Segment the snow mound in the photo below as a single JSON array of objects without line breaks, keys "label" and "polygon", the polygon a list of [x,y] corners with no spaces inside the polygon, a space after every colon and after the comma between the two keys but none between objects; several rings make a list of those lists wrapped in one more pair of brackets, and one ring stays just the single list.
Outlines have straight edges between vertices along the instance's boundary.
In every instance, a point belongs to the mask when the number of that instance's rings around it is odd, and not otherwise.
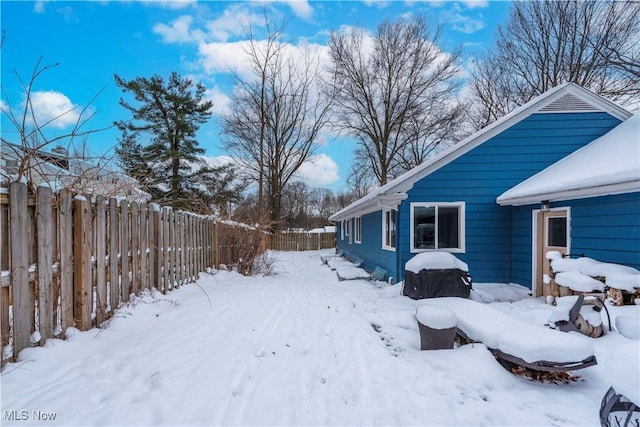
[{"label": "snow mound", "polygon": [[613,386],[617,393],[624,395],[636,405],[640,406],[640,365],[637,360],[640,360],[640,347],[637,342],[630,342],[621,345],[615,349],[613,351],[605,366],[605,371]]},{"label": "snow mound", "polygon": [[468,268],[467,264],[461,261],[453,255],[451,253],[435,251],[436,252],[425,252],[416,255],[407,262],[405,266],[405,270],[413,272],[417,274],[422,270],[432,270],[457,269],[468,272]]},{"label": "snow mound", "polygon": [[575,291],[584,292],[588,292],[594,290],[604,291],[604,284],[593,277],[601,277],[605,278],[606,286],[631,292],[635,292],[635,288],[640,288],[640,272],[634,268],[618,264],[601,262],[587,257],[582,257],[574,259],[570,258],[563,258],[559,252],[551,251],[546,254],[547,259],[551,261],[552,270],[557,273],[555,279],[558,284],[568,287]]},{"label": "snow mound", "polygon": [[448,308],[454,311],[457,319],[457,326],[473,341],[481,342],[491,349],[496,349],[520,358],[530,363],[540,361],[569,362],[578,362],[594,355],[593,345],[588,338],[574,334],[568,334],[524,321],[483,304],[461,298],[449,297],[429,299],[428,303]]},{"label": "snow mound", "polygon": [[453,311],[445,307],[429,305],[425,305],[418,308],[416,314],[416,318],[421,324],[434,329],[448,329],[456,326],[456,316]]}]

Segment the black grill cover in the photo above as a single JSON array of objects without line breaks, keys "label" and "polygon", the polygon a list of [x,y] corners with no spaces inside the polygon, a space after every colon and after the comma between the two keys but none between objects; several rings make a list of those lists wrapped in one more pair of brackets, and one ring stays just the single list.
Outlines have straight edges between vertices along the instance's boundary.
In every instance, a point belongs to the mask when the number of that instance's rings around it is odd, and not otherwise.
[{"label": "black grill cover", "polygon": [[441,297],[458,297],[469,298],[471,287],[471,278],[468,273],[459,269],[449,269],[431,270],[423,269],[417,274],[411,271],[405,271],[403,291],[403,295],[407,296],[413,299],[419,299]]}]

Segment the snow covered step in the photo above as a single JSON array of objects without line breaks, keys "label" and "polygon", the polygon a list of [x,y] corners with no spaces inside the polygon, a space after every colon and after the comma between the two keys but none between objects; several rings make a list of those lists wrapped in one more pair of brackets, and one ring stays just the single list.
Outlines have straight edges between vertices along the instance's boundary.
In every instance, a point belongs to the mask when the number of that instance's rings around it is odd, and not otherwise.
[{"label": "snow covered step", "polygon": [[370,280],[370,274],[363,269],[358,267],[355,267],[352,263],[345,264],[336,266],[335,270],[340,281],[341,280],[355,280],[359,279]]},{"label": "snow covered step", "polygon": [[505,355],[520,359],[533,369],[549,371],[568,370],[578,369],[595,364],[594,347],[588,338],[575,334],[567,334],[523,321],[491,307],[487,305],[463,298],[450,297],[426,299],[424,304],[441,306],[451,309],[456,315],[458,330],[472,341],[482,343],[495,353],[495,349]]}]

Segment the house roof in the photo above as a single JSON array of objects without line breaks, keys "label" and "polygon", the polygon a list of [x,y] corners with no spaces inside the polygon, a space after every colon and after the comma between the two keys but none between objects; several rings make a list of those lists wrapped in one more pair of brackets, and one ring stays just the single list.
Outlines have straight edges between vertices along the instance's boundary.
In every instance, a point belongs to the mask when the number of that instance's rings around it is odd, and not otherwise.
[{"label": "house roof", "polygon": [[604,135],[505,192],[496,199],[500,205],[523,205],[544,201],[564,200],[640,191],[640,113],[637,113]]},{"label": "house roof", "polygon": [[535,113],[580,112],[606,112],[621,120],[627,120],[631,115],[628,111],[606,99],[574,83],[565,83],[549,90],[463,140],[403,174],[336,213],[328,219],[338,221],[376,211],[382,208],[394,208],[407,197],[406,193],[416,182],[425,177],[531,115]]}]

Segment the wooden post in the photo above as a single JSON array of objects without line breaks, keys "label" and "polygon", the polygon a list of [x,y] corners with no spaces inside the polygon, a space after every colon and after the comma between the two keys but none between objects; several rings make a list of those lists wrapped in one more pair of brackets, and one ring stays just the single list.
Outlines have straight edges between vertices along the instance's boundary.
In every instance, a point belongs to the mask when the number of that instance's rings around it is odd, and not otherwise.
[{"label": "wooden post", "polygon": [[214,222],[213,227],[212,237],[213,243],[213,264],[215,268],[215,269],[219,269],[220,264],[219,259],[219,254],[220,250],[219,245],[219,227],[217,222]]},{"label": "wooden post", "polygon": [[[8,204],[1,203],[0,206],[0,270],[8,270],[10,265],[9,260],[9,250],[10,246],[9,233],[9,208]],[[9,295],[10,287],[0,286],[0,344],[4,349],[4,346],[9,344],[10,336],[9,311]],[[1,355],[1,364],[3,365],[12,356],[5,357],[4,351]]]},{"label": "wooden post", "polygon": [[103,197],[99,196],[96,199],[95,236],[96,240],[95,256],[96,260],[96,267],[95,271],[96,277],[96,322],[98,327],[106,318],[107,296],[107,288],[106,284],[107,280],[106,261],[106,238],[107,234],[105,202]]},{"label": "wooden post", "polygon": [[74,263],[73,254],[73,216],[72,195],[68,190],[64,189],[60,193],[59,210],[58,208],[60,236],[59,240],[60,244],[60,277],[61,323],[62,333],[74,323],[73,316],[73,268]]},{"label": "wooden post", "polygon": [[52,225],[52,203],[53,195],[52,190],[48,187],[38,187],[37,194],[36,207],[37,241],[38,239],[37,260],[38,282],[39,290],[38,294],[39,322],[39,331],[43,340],[53,337],[53,286],[52,265],[53,253],[52,236],[53,230]]},{"label": "wooden post", "polygon": [[158,249],[159,227],[159,212],[156,208],[157,204],[150,204],[149,207],[150,220],[149,227],[149,247],[150,251],[149,256],[149,283],[150,287],[154,287],[160,290],[160,276],[158,272],[158,264],[157,259],[159,250]]},{"label": "wooden post", "polygon": [[121,247],[120,253],[121,255],[121,271],[120,278],[121,302],[129,302],[130,286],[130,279],[129,274],[130,270],[129,261],[130,258],[129,253],[130,252],[129,243],[130,238],[129,231],[130,222],[129,217],[129,208],[127,200],[122,200],[120,205]]},{"label": "wooden post", "polygon": [[117,308],[120,300],[120,286],[119,263],[119,259],[118,255],[119,251],[119,233],[120,229],[119,224],[119,214],[117,208],[117,198],[110,198],[109,203],[109,234],[110,238],[109,247],[109,270],[110,292],[110,303],[111,313],[112,315]]},{"label": "wooden post", "polygon": [[140,287],[139,257],[140,256],[139,247],[139,216],[138,203],[134,201],[131,204],[131,245],[130,249],[131,255],[131,275],[132,279],[131,284],[131,292],[137,295],[139,291]]},{"label": "wooden post", "polygon": [[84,331],[91,328],[91,314],[92,306],[91,299],[92,295],[91,282],[91,252],[90,248],[91,236],[91,209],[88,201],[80,199],[76,199],[73,204],[74,206],[74,235],[73,239],[74,255],[74,318],[76,322],[76,326],[79,330]]},{"label": "wooden post", "polygon": [[156,243],[157,250],[156,251],[156,287],[160,292],[164,292],[164,270],[163,272],[164,264],[164,209],[160,208],[154,212],[156,218],[154,226],[156,227],[156,234],[157,238]]},{"label": "wooden post", "polygon": [[182,222],[183,213],[184,212],[180,211],[175,214],[176,240],[176,285],[180,286],[184,284],[183,264],[182,260],[183,250],[182,245],[183,241]]},{"label": "wooden post", "polygon": [[169,253],[169,275],[170,289],[174,289],[176,286],[176,239],[175,216],[175,211],[170,208],[168,217]]},{"label": "wooden post", "polygon": [[29,277],[28,250],[26,238],[27,232],[27,185],[14,181],[10,186],[10,236],[12,249],[11,254],[11,281],[13,300],[13,325],[14,355],[18,355],[21,350],[30,346],[31,326],[34,316],[32,296],[29,285]]},{"label": "wooden post", "polygon": [[162,260],[163,266],[163,276],[164,280],[163,293],[169,292],[170,288],[170,277],[169,254],[170,237],[169,232],[169,215],[170,209],[166,207],[163,210],[163,239],[164,243],[163,248],[163,256]]},{"label": "wooden post", "polygon": [[140,212],[140,263],[141,285],[142,289],[149,289],[148,261],[148,219],[149,211],[144,203],[139,206]]}]

